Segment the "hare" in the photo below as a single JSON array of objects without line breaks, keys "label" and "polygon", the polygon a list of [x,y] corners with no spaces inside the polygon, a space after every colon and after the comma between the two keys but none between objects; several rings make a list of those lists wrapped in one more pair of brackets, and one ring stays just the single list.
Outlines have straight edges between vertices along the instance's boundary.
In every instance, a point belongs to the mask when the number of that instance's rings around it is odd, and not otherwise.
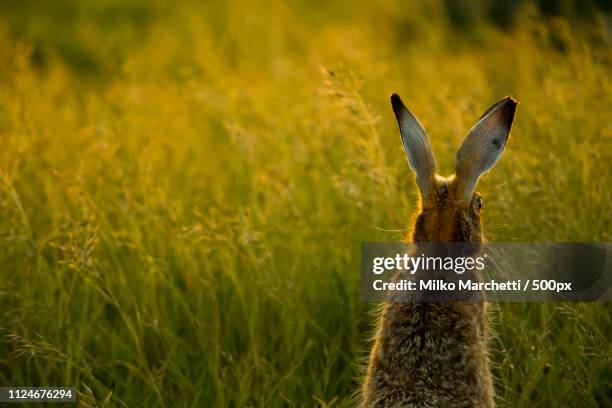
[{"label": "hare", "polygon": [[[362,391],[362,407],[494,407],[494,393],[488,358],[487,341],[488,336],[486,302],[461,303],[457,302],[429,303],[387,302],[383,305]],[[414,222],[411,238],[413,242],[472,242],[479,243],[483,241],[480,212],[483,200],[475,190],[479,177],[492,168],[500,158],[508,139],[517,104],[511,97],[504,98],[492,105],[481,117],[468,134],[456,156],[455,175],[445,178],[436,174],[436,161],[425,131],[416,118],[405,106],[396,93],[391,98],[392,107],[398,122],[403,145],[411,168],[416,174],[416,180],[420,194],[420,210]]]}]

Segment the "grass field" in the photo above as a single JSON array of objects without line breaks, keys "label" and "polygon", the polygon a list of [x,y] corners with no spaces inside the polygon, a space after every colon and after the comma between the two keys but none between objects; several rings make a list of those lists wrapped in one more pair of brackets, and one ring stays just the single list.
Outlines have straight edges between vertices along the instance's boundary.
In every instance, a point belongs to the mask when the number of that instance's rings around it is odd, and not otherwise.
[{"label": "grass field", "polygon": [[[417,190],[406,161],[387,96],[397,91],[427,129],[443,173],[451,173],[456,150],[468,129],[492,102],[510,93],[521,102],[507,149],[494,171],[480,182],[487,236],[490,241],[610,241],[612,233],[612,102],[610,18],[599,14],[574,20],[542,16],[535,5],[525,1],[509,21],[496,22],[472,10],[466,14],[434,1],[402,6],[391,1],[359,6],[349,2],[231,2],[184,3],[174,9],[156,1],[4,2],[0,4],[0,385],[34,385],[77,386],[81,406],[300,407],[347,407],[357,389],[374,322],[374,305],[361,302],[359,288],[359,242],[402,240],[416,204]],[[608,304],[549,304],[493,304],[492,361],[500,407],[612,407],[612,307]]]}]

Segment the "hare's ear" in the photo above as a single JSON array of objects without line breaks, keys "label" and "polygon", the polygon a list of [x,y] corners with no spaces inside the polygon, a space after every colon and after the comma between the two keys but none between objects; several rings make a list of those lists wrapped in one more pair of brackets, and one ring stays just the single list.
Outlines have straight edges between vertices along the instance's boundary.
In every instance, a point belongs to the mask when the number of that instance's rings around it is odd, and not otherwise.
[{"label": "hare's ear", "polygon": [[469,202],[471,198],[479,178],[496,164],[502,153],[508,139],[515,113],[517,102],[509,96],[492,105],[482,116],[469,132],[457,154],[455,168],[458,182],[457,197]]},{"label": "hare's ear", "polygon": [[417,119],[405,106],[397,94],[392,94],[391,99],[392,107],[399,125],[402,142],[411,168],[416,174],[417,183],[423,199],[432,188],[436,170],[436,162],[429,141],[423,128]]}]

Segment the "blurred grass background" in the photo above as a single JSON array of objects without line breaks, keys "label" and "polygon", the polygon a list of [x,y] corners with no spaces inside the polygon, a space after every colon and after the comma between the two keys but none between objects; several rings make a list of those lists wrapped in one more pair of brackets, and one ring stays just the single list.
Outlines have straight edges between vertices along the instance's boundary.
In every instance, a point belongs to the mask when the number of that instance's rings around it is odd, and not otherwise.
[{"label": "blurred grass background", "polygon": [[[183,2],[173,5],[156,0],[42,1],[1,1],[0,11],[0,385],[78,386],[80,406],[186,406],[201,407],[351,406],[374,323],[373,305],[362,303],[359,291],[359,243],[401,239],[405,236],[418,194],[401,145],[387,95],[397,91],[427,128],[443,174],[451,173],[456,151],[468,129],[491,103],[509,93],[521,101],[510,143],[495,170],[481,181],[487,237],[493,241],[611,241],[611,218],[612,64],[610,3],[606,1],[447,1],[354,3],[346,1]],[[612,306],[605,304],[505,304],[492,307],[492,355],[499,406],[511,407],[612,406]]]}]

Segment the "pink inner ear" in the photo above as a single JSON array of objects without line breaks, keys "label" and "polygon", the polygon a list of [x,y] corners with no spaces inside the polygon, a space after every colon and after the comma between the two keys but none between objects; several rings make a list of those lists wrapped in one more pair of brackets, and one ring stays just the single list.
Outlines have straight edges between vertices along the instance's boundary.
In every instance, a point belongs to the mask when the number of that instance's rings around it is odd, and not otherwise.
[{"label": "pink inner ear", "polygon": [[517,102],[510,97],[506,97],[491,106],[469,132],[463,144],[457,153],[455,168],[458,180],[458,196],[469,201],[479,178],[496,164],[502,153],[509,135],[515,113]]},{"label": "pink inner ear", "polygon": [[416,173],[417,183],[422,197],[426,196],[433,183],[436,170],[436,161],[428,139],[424,129],[415,116],[406,108],[401,99],[397,94],[392,94],[391,99],[392,107],[398,123],[403,146],[411,168]]}]

